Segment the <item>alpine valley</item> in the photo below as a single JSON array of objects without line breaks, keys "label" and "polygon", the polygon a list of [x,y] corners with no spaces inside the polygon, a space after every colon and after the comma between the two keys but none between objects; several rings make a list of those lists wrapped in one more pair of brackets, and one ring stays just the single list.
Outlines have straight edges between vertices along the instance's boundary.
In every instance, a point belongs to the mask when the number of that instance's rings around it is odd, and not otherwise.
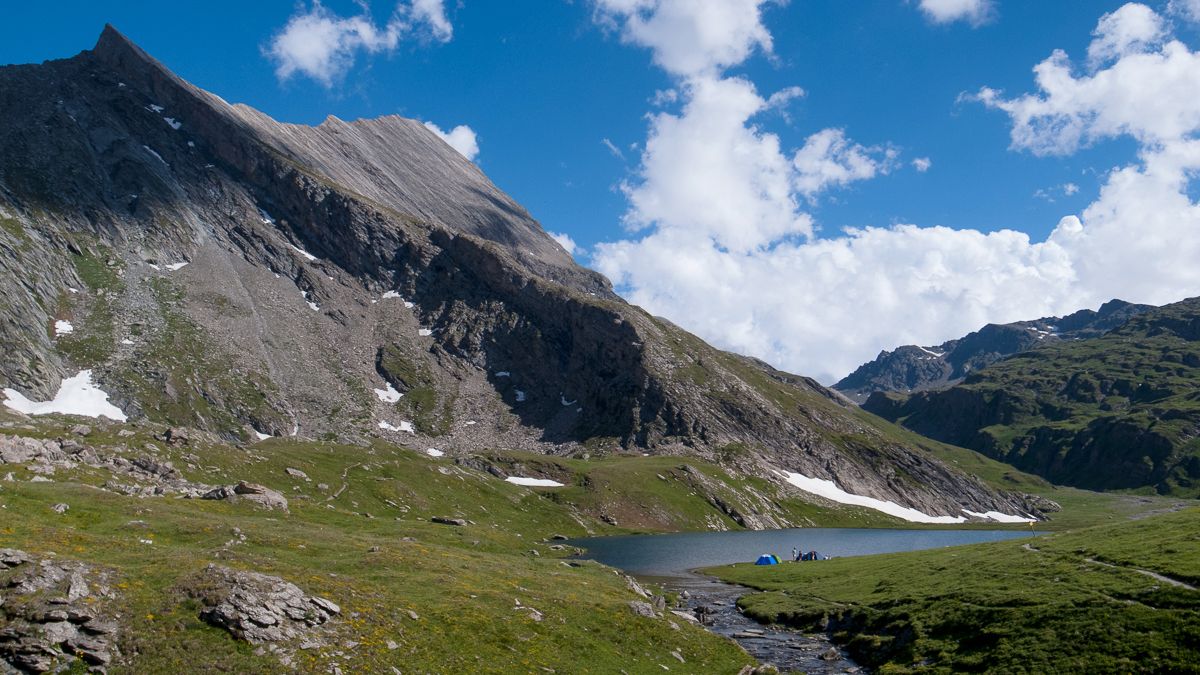
[{"label": "alpine valley", "polygon": [[[676,606],[677,596],[576,556],[568,538],[606,534],[802,527],[997,527],[1079,530],[1044,549],[1061,577],[1095,571],[1069,557],[1091,537],[1120,537],[1121,528],[1164,522],[1152,568],[1191,589],[1196,571],[1165,550],[1194,551],[1195,530],[1180,526],[1200,482],[1196,403],[1200,313],[1194,300],[1157,309],[1113,301],[1098,311],[995,328],[932,349],[900,348],[832,388],[723,350],[621,299],[604,276],[580,266],[527,212],[421,122],[396,116],[305,126],[284,123],[186,83],[109,25],[93,49],[64,60],[0,67],[0,661],[6,672],[661,672],[771,672],[730,641],[709,632]],[[828,631],[865,665],[917,671],[964,666],[979,650],[941,648],[910,602],[929,609],[922,584],[902,598],[844,587],[817,603],[736,571],[719,573],[773,593],[742,600],[758,618]],[[1169,606],[1179,664],[1197,653],[1195,591],[1150,594],[1123,581],[1113,601]],[[882,589],[890,568],[876,564],[867,576]],[[1079,611],[1111,610],[1093,597]]]}]

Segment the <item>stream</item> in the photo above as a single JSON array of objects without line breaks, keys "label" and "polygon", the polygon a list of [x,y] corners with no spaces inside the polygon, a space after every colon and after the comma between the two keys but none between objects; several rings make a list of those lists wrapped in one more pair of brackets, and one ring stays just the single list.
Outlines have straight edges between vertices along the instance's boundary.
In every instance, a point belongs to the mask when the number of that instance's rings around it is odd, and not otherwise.
[{"label": "stream", "polygon": [[[803,552],[814,551],[826,556],[843,557],[920,550],[1033,536],[1033,532],[1018,530],[906,530],[827,528],[804,528],[783,530],[715,532],[599,537],[575,540],[569,543],[588,551],[582,556],[621,569],[643,582],[655,583],[686,596],[681,611],[703,615],[706,629],[735,641],[760,662],[773,664],[783,672],[825,673],[855,673],[864,671],[822,633],[810,634],[779,626],[760,624],[742,614],[735,604],[738,598],[755,590],[723,582],[695,571],[700,568],[737,563],[751,563],[762,554],[775,554],[782,560],[790,559],[793,548]],[[820,561],[797,563],[819,565]]]}]

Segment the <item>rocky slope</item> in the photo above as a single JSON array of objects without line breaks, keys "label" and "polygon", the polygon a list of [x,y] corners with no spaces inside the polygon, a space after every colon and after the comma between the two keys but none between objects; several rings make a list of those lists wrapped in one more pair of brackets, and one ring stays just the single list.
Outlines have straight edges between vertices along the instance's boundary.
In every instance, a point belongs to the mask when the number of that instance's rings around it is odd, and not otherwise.
[{"label": "rocky slope", "polygon": [[1160,493],[1200,497],[1200,313],[1200,297],[1142,313],[1101,337],[1049,345],[1000,361],[948,389],[903,395],[875,393],[863,407],[933,438],[971,448],[1058,483],[1094,489],[1153,488]]},{"label": "rocky slope", "polygon": [[375,436],[458,455],[496,447],[582,457],[621,452],[691,455],[720,462],[739,474],[783,482],[778,470],[833,480],[847,491],[942,515],[969,511],[1037,512],[1021,495],[1001,493],[937,460],[937,444],[925,444],[858,411],[816,383],[713,348],[669,323],[619,300],[604,277],[576,265],[533,219],[471,164],[415,121],[392,117],[347,123],[331,118],[317,127],[282,124],[185,83],[109,26],[94,49],[67,60],[0,68],[0,336],[0,384],[10,389],[8,400],[46,401],[66,391],[107,394],[117,416],[206,430],[232,442],[284,435],[363,443]]},{"label": "rocky slope", "polygon": [[863,365],[832,387],[861,405],[874,392],[907,392],[943,388],[960,382],[971,373],[1013,354],[1059,342],[1097,337],[1152,307],[1113,299],[1101,306],[1098,311],[1085,309],[1063,317],[1050,317],[1007,324],[989,324],[978,331],[933,347],[905,345],[890,351],[883,351],[872,361]]}]

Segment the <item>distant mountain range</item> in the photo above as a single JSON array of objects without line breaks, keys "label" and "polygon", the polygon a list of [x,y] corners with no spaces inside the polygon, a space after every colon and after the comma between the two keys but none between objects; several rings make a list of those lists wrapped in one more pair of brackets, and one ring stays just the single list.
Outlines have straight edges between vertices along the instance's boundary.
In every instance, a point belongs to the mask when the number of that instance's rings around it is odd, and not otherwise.
[{"label": "distant mountain range", "polygon": [[1113,299],[1094,311],[1085,309],[1063,317],[1051,317],[1005,324],[990,324],[966,336],[931,347],[908,345],[882,352],[872,361],[863,365],[832,387],[861,405],[875,392],[913,392],[947,387],[960,382],[969,375],[1013,354],[1063,341],[1081,340],[1099,336],[1152,307]]},{"label": "distant mountain range", "polygon": [[[945,389],[902,393],[877,391],[863,404],[865,409],[932,438],[971,448],[1057,483],[1097,490],[1150,488],[1164,494],[1200,497],[1200,297],[1154,309],[1126,305],[1108,316],[1135,314],[1100,337],[1056,340],[1016,354],[970,374],[960,383]],[[1086,324],[1093,327],[1108,323],[1103,319]]]}]

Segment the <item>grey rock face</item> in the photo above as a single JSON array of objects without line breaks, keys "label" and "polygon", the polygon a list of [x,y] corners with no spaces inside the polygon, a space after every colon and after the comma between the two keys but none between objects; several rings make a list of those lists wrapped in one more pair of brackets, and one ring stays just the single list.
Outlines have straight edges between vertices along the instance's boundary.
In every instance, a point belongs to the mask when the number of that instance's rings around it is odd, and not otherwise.
[{"label": "grey rock face", "polygon": [[3,607],[5,622],[0,631],[0,670],[7,672],[28,672],[39,673],[70,668],[73,661],[78,661],[101,673],[119,654],[115,641],[119,627],[111,617],[109,602],[113,596],[108,573],[78,561],[37,558],[20,550],[0,549],[0,607]]},{"label": "grey rock face", "polygon": [[307,595],[298,587],[278,577],[214,565],[210,565],[201,576],[198,586],[202,589],[200,599],[205,606],[200,615],[201,620],[228,631],[235,637],[253,644],[271,643],[303,638],[312,643],[317,636],[315,629],[341,613],[340,606],[326,599]]}]

